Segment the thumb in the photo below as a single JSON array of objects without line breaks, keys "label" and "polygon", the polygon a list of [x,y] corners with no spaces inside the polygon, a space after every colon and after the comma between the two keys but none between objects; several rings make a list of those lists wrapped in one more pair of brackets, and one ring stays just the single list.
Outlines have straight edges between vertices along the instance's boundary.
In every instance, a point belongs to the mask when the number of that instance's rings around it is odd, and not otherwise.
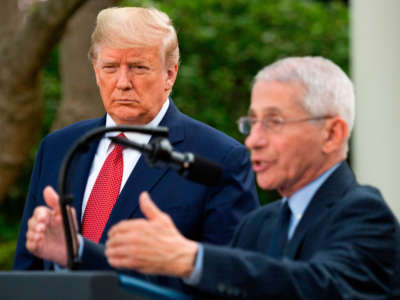
[{"label": "thumb", "polygon": [[43,192],[44,199],[47,205],[57,213],[60,213],[60,210],[59,197],[55,190],[50,186],[46,186]]},{"label": "thumb", "polygon": [[143,192],[140,194],[139,201],[140,207],[142,212],[146,218],[150,220],[154,219],[158,217],[163,213],[155,204],[152,200],[147,192]]}]

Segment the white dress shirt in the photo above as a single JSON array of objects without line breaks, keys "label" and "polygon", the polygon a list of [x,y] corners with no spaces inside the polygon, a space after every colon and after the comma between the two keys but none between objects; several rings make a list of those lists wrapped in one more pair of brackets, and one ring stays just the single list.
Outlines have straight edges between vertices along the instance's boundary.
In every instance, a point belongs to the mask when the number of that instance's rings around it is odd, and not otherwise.
[{"label": "white dress shirt", "polygon": [[[103,138],[99,143],[97,150],[92,163],[87,182],[82,203],[82,208],[81,221],[83,220],[84,212],[90,195],[99,173],[107,157],[113,150],[114,146],[108,138]],[[137,163],[141,155],[139,151],[127,148],[123,150],[123,173],[120,190],[122,190],[127,180]],[[147,144],[152,136],[131,132],[124,133],[127,138],[136,142],[136,143]],[[164,116],[169,106],[169,99],[167,98],[157,116],[149,123],[145,126],[158,126],[158,125]],[[107,114],[106,121],[106,127],[110,127],[116,125],[113,119]],[[121,132],[110,132],[105,135],[106,137],[111,136],[117,136]]]}]

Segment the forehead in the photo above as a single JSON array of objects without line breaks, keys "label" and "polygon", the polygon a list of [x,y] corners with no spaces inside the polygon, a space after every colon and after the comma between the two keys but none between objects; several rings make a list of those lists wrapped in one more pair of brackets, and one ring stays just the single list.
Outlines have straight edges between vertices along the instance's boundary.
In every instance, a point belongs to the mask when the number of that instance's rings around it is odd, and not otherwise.
[{"label": "forehead", "polygon": [[162,58],[160,52],[159,46],[147,46],[127,48],[117,48],[102,46],[98,47],[98,61],[102,62],[107,61],[120,61],[124,60],[131,61],[137,61],[137,60],[153,62],[154,61],[160,61]]},{"label": "forehead", "polygon": [[254,114],[266,114],[271,113],[288,114],[305,112],[301,105],[301,100],[304,95],[304,88],[300,83],[294,82],[266,81],[259,79],[254,85],[251,94],[251,103],[249,111]]}]

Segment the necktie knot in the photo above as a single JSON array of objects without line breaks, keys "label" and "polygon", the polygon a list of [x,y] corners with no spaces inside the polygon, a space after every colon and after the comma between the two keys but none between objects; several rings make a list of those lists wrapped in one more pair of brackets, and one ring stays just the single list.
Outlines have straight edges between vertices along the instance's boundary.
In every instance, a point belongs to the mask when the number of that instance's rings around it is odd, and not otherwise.
[{"label": "necktie knot", "polygon": [[[123,146],[118,144],[114,144],[114,150],[119,151],[123,152],[122,151],[126,148]],[[122,132],[116,136],[119,138],[126,139],[126,137],[124,133]]]}]

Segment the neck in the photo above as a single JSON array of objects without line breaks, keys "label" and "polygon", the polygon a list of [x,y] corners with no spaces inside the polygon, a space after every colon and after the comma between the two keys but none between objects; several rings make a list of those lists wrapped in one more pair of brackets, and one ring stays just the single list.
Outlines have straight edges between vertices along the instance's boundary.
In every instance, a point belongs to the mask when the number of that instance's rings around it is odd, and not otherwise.
[{"label": "neck", "polygon": [[336,160],[328,162],[327,161],[324,165],[317,168],[310,169],[309,171],[304,172],[301,176],[300,180],[293,184],[285,186],[279,188],[278,191],[281,196],[289,198],[291,196],[299,190],[306,186],[315,180],[319,177],[324,173],[330,169],[336,164],[344,160],[345,159],[340,159],[342,160]]}]

